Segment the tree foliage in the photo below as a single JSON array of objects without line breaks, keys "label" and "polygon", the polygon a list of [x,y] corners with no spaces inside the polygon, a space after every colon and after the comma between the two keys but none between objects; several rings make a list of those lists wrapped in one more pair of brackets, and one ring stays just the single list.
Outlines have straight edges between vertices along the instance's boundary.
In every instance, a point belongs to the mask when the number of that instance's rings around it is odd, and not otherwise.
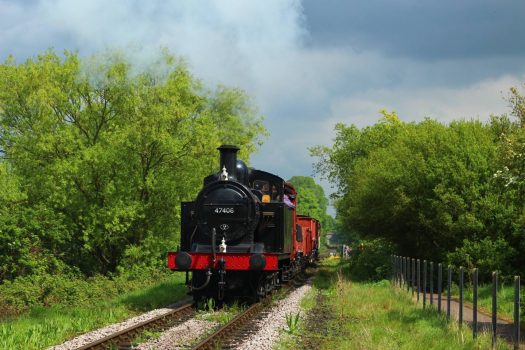
[{"label": "tree foliage", "polygon": [[333,225],[332,218],[327,213],[328,201],[322,187],[318,184],[316,184],[313,178],[306,176],[294,176],[287,181],[294,186],[298,193],[298,201],[297,212],[301,215],[307,215],[320,221],[324,232],[331,230]]},{"label": "tree foliage", "polygon": [[[431,259],[445,259],[447,253],[456,251],[499,252],[503,246],[500,242],[509,242],[512,247],[520,245],[518,238],[523,227],[518,214],[523,206],[521,198],[522,189],[516,180],[524,178],[514,172],[520,172],[518,157],[525,138],[520,139],[520,121],[514,122],[505,117],[493,117],[489,123],[461,120],[445,124],[429,119],[416,123],[401,122],[395,113],[382,112],[383,117],[377,124],[360,129],[353,125],[349,126],[338,124],[335,129],[337,133],[333,147],[316,147],[310,151],[319,158],[317,169],[338,186],[335,203],[344,232],[357,232],[361,238],[383,238],[399,247],[399,253]],[[507,273],[518,266],[517,254],[511,252],[497,262],[505,265]],[[457,260],[458,253],[448,258]],[[479,241],[484,242],[481,246],[472,243]]]},{"label": "tree foliage", "polygon": [[[0,68],[0,153],[3,157],[0,179],[9,189],[0,198],[6,208],[15,206],[21,217],[0,213],[0,232],[11,232],[7,235],[0,233],[0,255],[4,261],[0,261],[0,279],[23,273],[12,268],[44,253],[89,274],[115,271],[117,266],[158,259],[168,247],[176,248],[180,222],[180,201],[192,198],[202,185],[202,178],[216,169],[217,147],[222,143],[237,144],[246,158],[257,148],[266,132],[261,119],[243,91],[220,86],[214,91],[206,90],[200,81],[194,78],[182,62],[168,52],[162,52],[156,65],[140,72],[118,52],[82,60],[74,53],[67,52],[61,57],[51,51],[18,65],[11,57]],[[9,250],[9,240],[15,241],[21,248]]]}]

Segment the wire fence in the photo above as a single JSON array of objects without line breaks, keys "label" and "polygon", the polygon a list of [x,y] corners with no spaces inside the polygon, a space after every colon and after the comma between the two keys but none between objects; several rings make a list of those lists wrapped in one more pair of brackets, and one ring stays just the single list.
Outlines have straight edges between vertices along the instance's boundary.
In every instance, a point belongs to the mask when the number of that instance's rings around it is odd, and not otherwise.
[{"label": "wire fence", "polygon": [[[447,321],[451,319],[451,304],[458,303],[458,320],[460,328],[464,324],[465,275],[466,271],[463,266],[456,270],[451,264],[443,271],[443,265],[439,262],[436,267],[434,262],[408,257],[392,255],[392,284],[412,294],[418,304],[421,300],[423,308],[432,307],[440,314],[446,312]],[[520,342],[520,276],[514,276],[513,319],[508,328],[498,330],[497,308],[498,304],[498,274],[495,270],[492,274],[491,303],[491,319],[489,329],[492,335],[492,348],[496,347],[498,334],[503,335],[512,342],[514,349],[518,349]],[[467,272],[470,279],[468,291],[472,290],[472,321],[468,322],[471,326],[474,339],[478,336],[480,322],[478,322],[479,272],[475,267]],[[453,286],[458,288],[458,295],[453,302],[451,293]],[[447,274],[445,282],[443,279],[443,272]],[[446,307],[442,306],[446,299]]]}]

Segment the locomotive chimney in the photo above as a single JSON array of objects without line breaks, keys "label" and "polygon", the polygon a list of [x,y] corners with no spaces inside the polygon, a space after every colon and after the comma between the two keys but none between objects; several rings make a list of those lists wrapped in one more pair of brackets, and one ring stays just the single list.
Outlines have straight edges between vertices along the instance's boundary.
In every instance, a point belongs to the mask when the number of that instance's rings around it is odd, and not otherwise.
[{"label": "locomotive chimney", "polygon": [[219,171],[222,172],[224,166],[228,174],[228,179],[236,179],[236,171],[237,155],[238,147],[234,145],[221,145],[218,149],[220,152],[220,166]]}]

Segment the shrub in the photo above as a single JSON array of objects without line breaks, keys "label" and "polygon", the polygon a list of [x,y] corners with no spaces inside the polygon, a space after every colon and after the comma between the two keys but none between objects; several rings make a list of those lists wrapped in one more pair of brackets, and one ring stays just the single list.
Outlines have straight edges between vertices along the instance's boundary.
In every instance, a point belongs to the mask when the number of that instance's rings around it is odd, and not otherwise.
[{"label": "shrub", "polygon": [[508,266],[510,266],[510,262],[516,254],[516,250],[508,244],[508,242],[501,238],[493,240],[488,237],[481,240],[465,239],[462,246],[447,254],[447,260],[449,264],[456,266],[462,266],[469,270],[473,268],[479,268],[479,280],[486,281],[490,280],[492,271],[498,271],[504,274],[510,274],[513,272],[508,270]]},{"label": "shrub", "polygon": [[0,310],[2,316],[19,314],[28,310],[33,307],[46,307],[57,304],[64,305],[78,305],[87,304],[94,300],[107,300],[118,296],[127,291],[143,288],[158,280],[169,272],[165,269],[157,269],[152,267],[140,269],[136,267],[128,271],[124,271],[117,275],[107,277],[100,275],[86,278],[82,274],[73,272],[58,274],[43,273],[20,277],[0,285]]},{"label": "shrub", "polygon": [[394,246],[388,241],[381,239],[376,239],[372,240],[362,241],[362,248],[354,250],[350,262],[350,268],[353,278],[360,280],[372,280],[376,281],[389,278],[391,271],[391,260],[390,256],[395,252]]}]

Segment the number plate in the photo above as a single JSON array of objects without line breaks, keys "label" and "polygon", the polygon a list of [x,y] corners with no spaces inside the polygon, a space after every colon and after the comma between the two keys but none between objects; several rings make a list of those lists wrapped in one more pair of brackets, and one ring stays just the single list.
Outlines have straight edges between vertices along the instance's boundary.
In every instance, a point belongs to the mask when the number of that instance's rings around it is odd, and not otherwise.
[{"label": "number plate", "polygon": [[218,207],[214,209],[214,213],[217,214],[234,214],[235,212],[234,208],[232,207]]}]

